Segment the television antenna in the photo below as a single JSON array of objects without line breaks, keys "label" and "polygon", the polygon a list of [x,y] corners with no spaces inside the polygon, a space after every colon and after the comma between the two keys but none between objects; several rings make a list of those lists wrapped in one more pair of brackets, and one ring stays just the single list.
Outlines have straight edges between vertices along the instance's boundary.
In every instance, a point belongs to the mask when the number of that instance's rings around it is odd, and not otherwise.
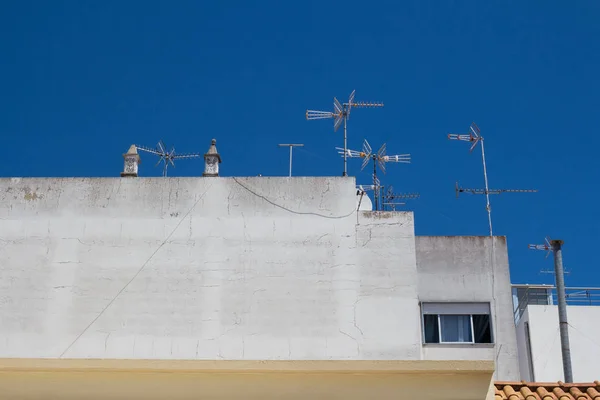
[{"label": "television antenna", "polygon": [[544,241],[544,244],[530,244],[529,243],[528,248],[534,250],[541,250],[546,251],[545,259],[546,258],[551,254],[553,249],[551,244],[552,240],[547,236]]},{"label": "television antenna", "polygon": [[160,140],[157,145],[155,149],[152,149],[144,146],[136,145],[138,149],[149,153],[154,154],[159,156],[159,160],[155,166],[157,166],[162,162],[164,162],[163,171],[163,177],[167,177],[167,171],[169,164],[175,167],[174,161],[177,159],[198,158],[202,156],[198,153],[176,154],[174,146],[170,151],[166,151],[167,148],[164,142]]},{"label": "television antenna", "polygon": [[395,211],[396,206],[401,205],[405,205],[405,202],[395,202],[398,200],[416,199],[420,197],[420,193],[394,193],[393,186],[390,185],[387,190],[383,196],[382,209],[386,206],[390,207],[392,211]]},{"label": "television antenna", "polygon": [[363,158],[361,169],[361,171],[368,165],[369,161],[373,161],[373,184],[374,190],[375,210],[379,210],[379,199],[381,196],[381,186],[378,178],[377,177],[377,165],[385,175],[386,171],[386,165],[388,162],[405,163],[410,163],[411,159],[410,154],[388,155],[386,153],[386,143],[384,143],[376,153],[373,152],[369,142],[365,139],[363,143],[363,150],[359,151],[348,149],[344,149],[337,147],[338,153],[351,158]]},{"label": "television antenna", "polygon": [[347,176],[347,159],[346,155],[347,145],[347,120],[349,119],[350,113],[352,108],[368,108],[383,107],[385,104],[378,102],[355,102],[354,99],[356,91],[354,89],[350,95],[347,103],[341,103],[334,97],[333,105],[334,109],[332,112],[328,111],[306,110],[306,120],[313,120],[334,118],[334,131],[335,133],[340,126],[342,121],[344,122],[344,167],[343,176]]},{"label": "television antenna", "polygon": [[472,143],[470,150],[471,153],[480,142],[481,146],[482,162],[483,166],[484,182],[485,186],[484,189],[467,189],[459,188],[458,183],[456,185],[456,193],[457,197],[460,192],[468,192],[474,194],[485,194],[486,198],[486,208],[488,215],[488,219],[490,236],[494,236],[493,235],[490,198],[489,197],[490,194],[498,194],[507,192],[514,193],[537,192],[537,190],[509,189],[498,189],[490,190],[488,184],[487,168],[486,164],[484,146],[484,139],[481,135],[479,127],[474,122],[470,125],[468,134],[448,134],[448,138],[451,140],[463,141]]},{"label": "television antenna", "polygon": [[[553,270],[540,270],[540,273],[545,274],[555,274],[555,271]],[[565,275],[569,275],[571,273],[570,270],[565,269],[564,273]]]},{"label": "television antenna", "polygon": [[[491,189],[486,192],[489,194],[514,193],[535,193],[538,191],[535,189]],[[460,193],[482,194],[486,193],[485,189],[463,188],[459,186],[458,182],[456,182],[455,187],[456,197],[458,198]]]},{"label": "television antenna", "polygon": [[293,147],[302,147],[305,145],[303,144],[278,144],[279,147],[289,147],[289,177],[293,176],[292,175],[292,153]]}]

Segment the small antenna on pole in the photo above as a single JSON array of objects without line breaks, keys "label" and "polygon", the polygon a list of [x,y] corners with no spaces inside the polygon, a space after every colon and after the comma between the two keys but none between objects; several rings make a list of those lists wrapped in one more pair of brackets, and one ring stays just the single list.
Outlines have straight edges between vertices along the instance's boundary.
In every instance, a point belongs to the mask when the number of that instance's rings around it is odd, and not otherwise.
[{"label": "small antenna on pole", "polygon": [[157,166],[162,162],[164,162],[163,171],[163,177],[167,177],[167,171],[169,164],[175,167],[174,161],[177,159],[198,158],[202,156],[198,153],[176,154],[174,146],[170,151],[166,151],[166,146],[162,140],[160,140],[157,145],[155,150],[144,146],[136,145],[137,148],[142,151],[157,155],[159,156],[159,160],[155,166]]},{"label": "small antenna on pole", "polygon": [[292,175],[292,151],[293,147],[302,147],[305,145],[303,144],[278,144],[279,147],[289,147],[289,177],[293,176]]},{"label": "small antenna on pole", "polygon": [[352,108],[366,108],[383,107],[385,104],[378,102],[354,102],[355,90],[353,90],[349,97],[348,103],[340,103],[335,96],[333,104],[334,108],[333,112],[327,111],[306,110],[306,119],[309,120],[325,119],[334,118],[334,131],[337,131],[343,120],[344,124],[344,169],[343,176],[347,176],[347,159],[346,155],[347,145],[347,120],[349,119],[350,113]]},{"label": "small antenna on pole", "polygon": [[529,243],[528,248],[534,250],[541,250],[546,251],[545,259],[546,258],[548,258],[552,251],[551,239],[548,237],[545,238],[545,243],[543,244],[530,244]]},{"label": "small antenna on pole", "polygon": [[537,192],[537,190],[509,189],[498,189],[490,190],[488,184],[487,167],[485,158],[484,139],[478,126],[473,122],[470,126],[468,134],[448,134],[448,138],[451,140],[463,141],[472,143],[470,149],[470,153],[474,150],[477,144],[481,143],[481,149],[483,169],[484,181],[485,186],[484,189],[466,189],[460,188],[457,181],[455,188],[457,199],[460,192],[468,192],[474,194],[485,194],[486,198],[486,208],[488,215],[488,219],[490,236],[493,236],[491,209],[489,194],[498,194],[508,192],[516,193]]},{"label": "small antenna on pole", "polygon": [[420,193],[394,193],[393,187],[390,185],[387,190],[383,197],[383,201],[382,205],[385,210],[385,206],[390,207],[392,211],[395,211],[395,207],[399,205],[405,205],[405,202],[396,202],[396,200],[415,199],[420,197]]},{"label": "small antenna on pole", "polygon": [[[551,270],[540,270],[540,273],[545,274],[555,274],[555,271]],[[570,270],[566,270],[565,268],[564,274],[566,275],[570,274]]]},{"label": "small antenna on pole", "polygon": [[411,159],[410,154],[388,155],[386,153],[386,144],[384,143],[380,148],[377,153],[373,153],[372,149],[368,141],[365,139],[363,143],[363,150],[359,151],[343,148],[336,147],[337,152],[345,157],[356,158],[363,158],[361,169],[361,172],[367,165],[371,159],[373,162],[373,182],[374,190],[375,210],[379,210],[379,202],[381,186],[377,177],[377,165],[385,175],[386,171],[386,163],[390,162],[403,163],[410,163]]}]

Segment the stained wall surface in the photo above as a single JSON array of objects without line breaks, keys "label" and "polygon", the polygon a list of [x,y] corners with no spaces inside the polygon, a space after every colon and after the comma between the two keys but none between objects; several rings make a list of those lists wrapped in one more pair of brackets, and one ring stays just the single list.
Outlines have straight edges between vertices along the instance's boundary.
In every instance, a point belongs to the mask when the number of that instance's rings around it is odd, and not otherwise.
[{"label": "stained wall surface", "polygon": [[2,179],[0,183],[0,357],[231,359],[420,359],[420,337],[412,213],[357,214],[354,178],[263,178],[243,178]]},{"label": "stained wall surface", "polygon": [[496,372],[494,376],[495,380],[520,380],[516,333],[514,321],[506,238],[483,236],[479,237],[463,236],[416,236],[416,252],[418,279],[418,294],[420,302],[452,302],[457,303],[486,302],[490,304],[494,344],[425,344],[422,348],[423,359],[432,360],[472,359],[477,360],[484,359],[496,361]]},{"label": "stained wall surface", "polygon": [[[498,379],[519,379],[512,319],[506,243],[497,237],[496,263],[489,263],[489,238],[416,237],[412,212],[358,212],[354,178],[94,178],[0,179],[0,358],[20,357],[149,359],[302,360],[445,360],[498,360]],[[491,301],[497,331],[496,346],[422,346],[420,301],[460,301]]]}]

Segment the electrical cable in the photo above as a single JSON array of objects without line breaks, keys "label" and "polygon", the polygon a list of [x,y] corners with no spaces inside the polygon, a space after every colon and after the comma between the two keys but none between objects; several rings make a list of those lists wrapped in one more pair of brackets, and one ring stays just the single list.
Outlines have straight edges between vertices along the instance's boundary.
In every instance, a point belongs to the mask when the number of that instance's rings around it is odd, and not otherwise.
[{"label": "electrical cable", "polygon": [[595,341],[587,335],[577,328],[572,325],[571,323],[567,323],[569,327],[574,328],[572,329],[576,331],[580,334],[587,339],[593,344],[599,348],[600,350],[600,343],[599,343]]},{"label": "electrical cable", "polygon": [[243,188],[252,194],[262,199],[272,205],[279,208],[294,214],[303,215],[312,215],[324,218],[333,219],[341,219],[349,217],[358,211],[353,207],[352,211],[347,214],[339,216],[330,216],[314,212],[306,212],[296,211],[276,203],[264,196],[258,193],[241,183],[235,177],[231,177],[235,182]]}]

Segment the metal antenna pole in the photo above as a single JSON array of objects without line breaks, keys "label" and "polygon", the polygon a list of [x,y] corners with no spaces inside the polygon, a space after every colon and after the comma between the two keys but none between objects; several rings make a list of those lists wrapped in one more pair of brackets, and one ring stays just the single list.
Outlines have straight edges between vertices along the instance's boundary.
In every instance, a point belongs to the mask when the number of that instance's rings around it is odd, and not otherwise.
[{"label": "metal antenna pole", "polygon": [[558,301],[559,321],[561,341],[561,346],[563,363],[564,377],[566,383],[572,383],[573,379],[571,361],[568,326],[564,277],[564,272],[562,260],[562,246],[564,242],[561,240],[552,240],[551,243],[554,255],[554,261]]},{"label": "metal antenna pole", "polygon": [[565,243],[561,240],[551,240],[547,238],[545,245],[529,245],[529,249],[543,250],[547,250],[547,256],[552,250],[554,257],[555,276],[558,304],[559,324],[561,343],[561,350],[565,383],[572,383],[573,379],[568,328],[567,309],[564,276],[564,271],[562,259],[562,245]]},{"label": "metal antenna pole", "polygon": [[334,96],[334,112],[325,111],[307,110],[306,115],[307,120],[325,119],[334,118],[334,130],[336,133],[343,119],[344,125],[344,150],[343,154],[344,160],[344,164],[343,177],[347,176],[347,157],[346,153],[348,152],[347,143],[347,121],[349,118],[352,108],[364,108],[383,107],[384,103],[366,102],[354,102],[355,89],[350,95],[347,103],[340,103]]},{"label": "metal antenna pole", "polygon": [[484,147],[484,141],[481,137],[481,149],[483,168],[484,174],[484,178],[486,194],[486,207],[488,215],[490,237],[494,236],[493,235],[492,225],[491,208],[489,197],[489,192],[487,172],[486,165]]},{"label": "metal antenna pole", "polygon": [[375,189],[374,194],[375,210],[377,211],[379,210],[378,201],[379,196],[380,192],[380,188],[378,184],[379,180],[377,178],[377,172],[376,168],[377,164],[374,159],[373,162],[373,182]]},{"label": "metal antenna pole", "polygon": [[344,118],[344,165],[344,169],[343,176],[346,177],[347,175],[347,118]]},{"label": "metal antenna pole", "polygon": [[293,147],[302,147],[305,145],[303,144],[278,144],[279,147],[289,147],[289,177],[293,176],[292,175],[292,151]]}]

